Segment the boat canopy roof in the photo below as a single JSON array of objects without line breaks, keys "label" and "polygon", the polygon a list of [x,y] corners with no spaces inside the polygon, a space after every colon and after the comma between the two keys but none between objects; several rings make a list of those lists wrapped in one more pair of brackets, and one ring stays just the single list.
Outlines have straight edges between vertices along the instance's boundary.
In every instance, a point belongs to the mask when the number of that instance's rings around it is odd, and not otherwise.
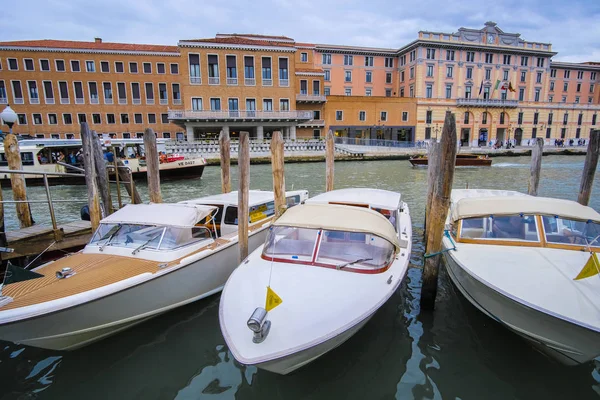
[{"label": "boat canopy roof", "polygon": [[307,204],[298,205],[287,210],[273,225],[278,226],[287,226],[312,229],[319,229],[374,234],[387,240],[395,246],[398,251],[400,248],[397,235],[393,226],[386,218],[379,213],[367,208],[340,205],[322,204]]},{"label": "boat canopy roof", "polygon": [[499,196],[465,197],[461,198],[453,204],[451,212],[453,221],[466,218],[494,215],[537,214],[546,215],[554,215],[566,218],[580,220],[590,220],[596,222],[600,222],[600,214],[590,207],[584,206],[574,201],[568,200],[522,195],[524,196]]},{"label": "boat canopy roof", "polygon": [[306,203],[337,203],[363,205],[369,205],[373,208],[377,208],[393,210],[399,207],[401,197],[400,193],[380,189],[362,188],[349,188],[347,189],[342,189],[326,192],[313,197],[307,200]]},{"label": "boat canopy roof", "polygon": [[212,206],[180,204],[170,204],[162,203],[160,204],[130,204],[101,220],[101,223],[154,225],[169,226],[184,228],[189,228],[193,227],[202,219],[210,215],[217,208]]},{"label": "boat canopy roof", "polygon": [[[238,191],[235,191],[227,193],[213,195],[195,199],[187,200],[179,203],[186,204],[220,204],[237,206],[238,202]],[[274,195],[272,191],[253,190],[249,190],[249,206],[253,206],[265,203],[270,201],[274,201]]]}]

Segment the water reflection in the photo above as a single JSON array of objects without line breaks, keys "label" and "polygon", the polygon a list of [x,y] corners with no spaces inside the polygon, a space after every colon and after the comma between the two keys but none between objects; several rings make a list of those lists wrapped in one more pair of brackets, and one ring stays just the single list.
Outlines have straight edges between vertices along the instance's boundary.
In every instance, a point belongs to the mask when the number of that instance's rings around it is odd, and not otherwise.
[{"label": "water reflection", "polygon": [[[207,398],[274,399],[304,399],[455,398],[464,399],[597,398],[600,394],[600,363],[568,368],[554,363],[536,351],[523,340],[474,308],[454,287],[442,267],[435,312],[421,312],[419,305],[423,244],[423,214],[427,173],[425,169],[412,169],[407,161],[336,162],[336,187],[372,187],[400,191],[410,207],[413,220],[413,252],[407,277],[399,289],[363,329],[343,345],[289,376],[281,376],[237,364],[225,345],[218,324],[219,294],[168,313],[91,346],[72,352],[57,352],[24,347],[3,342],[0,346],[0,398],[114,399],[188,399]],[[495,158],[493,168],[457,168],[454,187],[493,188],[526,191],[529,172],[529,157]],[[541,194],[576,200],[584,157],[544,156],[540,188]],[[220,170],[209,166],[201,180],[165,183],[161,188],[166,202],[217,193],[220,189]],[[308,189],[313,196],[324,190],[324,163],[286,165],[287,188]],[[271,165],[251,166],[251,188],[271,189]],[[84,187],[53,187],[53,196],[76,199],[85,197]],[[71,219],[78,218],[80,202],[61,203],[61,209],[71,213]],[[596,178],[591,206],[600,210],[600,173]],[[37,206],[33,210],[35,219],[49,218],[45,207]],[[43,191],[32,187],[29,197],[44,196]],[[14,209],[6,207],[7,219],[14,222]],[[237,170],[232,168],[233,187],[237,186]],[[141,185],[142,198],[147,193]]]}]

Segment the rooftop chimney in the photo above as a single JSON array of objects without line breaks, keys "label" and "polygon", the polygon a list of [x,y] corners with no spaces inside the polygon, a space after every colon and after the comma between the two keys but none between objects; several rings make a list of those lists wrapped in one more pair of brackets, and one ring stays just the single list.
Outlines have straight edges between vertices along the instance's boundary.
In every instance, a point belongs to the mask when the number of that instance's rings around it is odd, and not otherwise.
[{"label": "rooftop chimney", "polygon": [[98,37],[96,37],[94,38],[95,42],[96,43],[102,43],[102,38]]}]

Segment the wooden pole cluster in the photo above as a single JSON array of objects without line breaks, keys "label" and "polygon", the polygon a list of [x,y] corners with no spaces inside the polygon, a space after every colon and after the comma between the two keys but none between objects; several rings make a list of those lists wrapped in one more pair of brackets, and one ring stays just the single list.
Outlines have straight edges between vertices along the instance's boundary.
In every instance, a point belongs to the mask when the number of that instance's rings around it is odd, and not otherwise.
[{"label": "wooden pole cluster", "polygon": [[334,136],[331,129],[329,130],[326,137],[326,191],[332,191],[334,188],[334,169],[335,149]]},{"label": "wooden pole cluster", "polygon": [[537,196],[539,186],[542,160],[544,140],[541,138],[536,138],[536,142],[532,150],[532,154],[530,170],[530,174],[528,186],[528,194],[532,196]]},{"label": "wooden pole cluster", "polygon": [[[24,175],[20,174],[10,174],[11,183],[14,201],[19,201],[22,203],[16,203],[16,210],[20,225],[21,228],[25,228],[33,225],[33,219],[31,213],[29,204],[24,201],[27,201],[26,184]],[[8,163],[9,170],[22,170],[22,164],[18,140],[14,134],[8,134],[4,140],[5,155]]]},{"label": "wooden pole cluster", "polygon": [[437,292],[439,265],[441,259],[442,241],[448,209],[450,205],[450,198],[454,174],[457,148],[456,126],[455,115],[450,112],[446,112],[445,120],[441,138],[438,164],[433,172],[435,179],[433,186],[429,213],[427,217],[426,244],[426,252],[423,273],[423,280],[421,296],[421,306],[425,309],[433,309]]},{"label": "wooden pole cluster", "polygon": [[147,170],[147,177],[150,202],[155,203],[163,203],[160,184],[159,167],[159,157],[157,147],[156,135],[152,128],[146,128],[143,136]]},{"label": "wooden pole cluster", "polygon": [[248,256],[248,236],[249,214],[249,174],[250,164],[249,141],[249,132],[241,131],[239,139],[238,159],[239,177],[238,204],[238,226],[239,264]]},{"label": "wooden pole cluster", "polygon": [[285,184],[284,165],[284,142],[280,131],[275,131],[272,137],[270,147],[272,159],[271,161],[272,167],[275,210],[275,218],[278,218],[286,210]]},{"label": "wooden pole cluster", "polygon": [[219,138],[220,158],[221,173],[221,177],[222,193],[229,193],[231,190],[230,165],[230,140],[229,131],[221,130]]},{"label": "wooden pole cluster", "polygon": [[427,157],[428,163],[428,183],[427,194],[426,201],[427,199],[425,214],[425,229],[427,229],[427,219],[430,212],[432,200],[433,192],[434,185],[436,180],[435,178],[440,160],[441,152],[441,147],[440,143],[436,139],[429,144]]},{"label": "wooden pole cluster", "polygon": [[125,164],[119,159],[115,158],[115,166],[117,170],[118,176],[118,181],[129,182],[125,186],[126,191],[132,200],[132,204],[141,204],[142,202],[141,197],[134,183],[133,178],[132,172],[130,168],[125,168]]},{"label": "wooden pole cluster", "polygon": [[93,137],[88,127],[87,123],[83,122],[81,126],[80,134],[82,142],[82,146],[84,162],[85,176],[87,189],[89,213],[92,229],[94,231],[98,228],[101,218],[100,205],[100,201],[96,178],[95,160],[93,148],[93,140],[97,140],[97,137]]},{"label": "wooden pole cluster", "polygon": [[102,147],[97,135],[96,131],[92,131],[91,139],[94,161],[94,165],[98,188],[102,202],[103,215],[106,216],[110,215],[113,211],[112,202],[110,194],[108,173],[106,167],[106,161],[103,154]]},{"label": "wooden pole cluster", "polygon": [[578,202],[583,205],[588,206],[591,195],[595,173],[597,168],[600,151],[600,130],[591,130],[587,151],[578,198]]}]

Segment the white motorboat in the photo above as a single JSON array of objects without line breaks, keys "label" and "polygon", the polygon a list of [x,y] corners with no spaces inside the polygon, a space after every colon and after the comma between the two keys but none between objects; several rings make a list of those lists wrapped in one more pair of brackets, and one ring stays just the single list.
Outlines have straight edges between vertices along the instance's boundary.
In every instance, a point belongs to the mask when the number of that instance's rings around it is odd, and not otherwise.
[{"label": "white motorboat", "polygon": [[596,253],[600,250],[600,214],[590,208],[572,201],[530,196],[516,192],[493,190],[452,190],[449,227],[443,241],[448,273],[457,288],[473,305],[498,322],[532,342],[541,351],[564,364],[575,365],[587,362],[600,356],[600,267]]},{"label": "white motorboat", "polygon": [[[0,289],[0,339],[48,349],[69,350],[78,348],[130,327],[162,313],[219,292],[238,262],[237,207],[237,191],[173,204],[129,205],[103,219],[90,242],[82,251],[36,268],[33,272],[11,267]],[[274,211],[274,192],[250,191],[249,249],[253,250],[264,242]],[[286,192],[289,207],[301,203],[309,196],[306,191]]]},{"label": "white motorboat", "polygon": [[398,193],[371,189],[346,189],[325,193],[310,199],[304,204],[288,210],[272,225],[265,244],[252,253],[233,273],[227,282],[222,294],[219,313],[221,330],[232,354],[241,364],[250,365],[280,374],[287,374],[303,366],[343,343],[362,327],[398,288],[407,271],[411,250],[412,231],[409,210]]}]

